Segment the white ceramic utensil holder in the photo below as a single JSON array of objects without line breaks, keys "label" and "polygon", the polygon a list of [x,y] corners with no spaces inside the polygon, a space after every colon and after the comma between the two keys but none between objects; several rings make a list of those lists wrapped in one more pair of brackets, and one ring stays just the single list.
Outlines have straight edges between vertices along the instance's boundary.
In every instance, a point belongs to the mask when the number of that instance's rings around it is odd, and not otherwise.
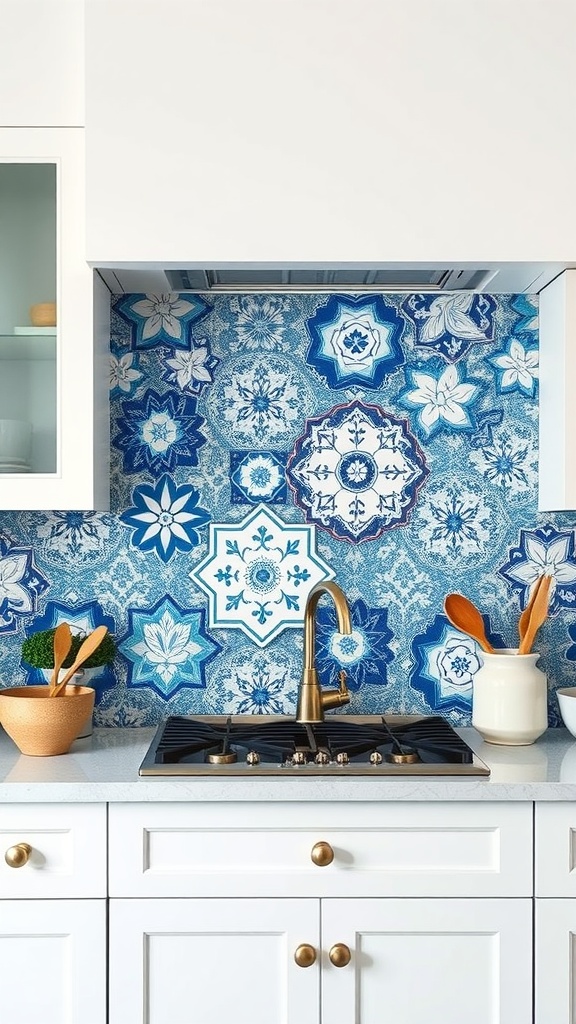
[{"label": "white ceramic utensil holder", "polygon": [[525,745],[533,743],[547,729],[547,679],[545,674],[536,664],[539,657],[538,653],[519,655],[515,649],[503,649],[494,654],[481,653],[482,665],[475,675],[473,683],[472,712],[472,724],[486,742],[504,745]]}]

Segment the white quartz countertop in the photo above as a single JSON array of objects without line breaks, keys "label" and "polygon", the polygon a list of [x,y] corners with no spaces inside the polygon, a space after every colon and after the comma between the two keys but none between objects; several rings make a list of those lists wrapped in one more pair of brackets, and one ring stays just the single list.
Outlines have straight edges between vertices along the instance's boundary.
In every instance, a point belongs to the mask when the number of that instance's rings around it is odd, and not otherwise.
[{"label": "white quartz countertop", "polygon": [[22,755],[4,732],[0,729],[0,802],[11,802],[259,801],[383,801],[576,800],[576,740],[564,729],[550,729],[533,745],[522,747],[504,747],[485,743],[473,728],[459,730],[464,738],[491,770],[491,778],[422,776],[409,778],[379,777],[226,777],[139,777],[138,769],[154,734],[155,729],[97,729],[91,738],[76,741],[68,754],[54,757],[34,757]]}]

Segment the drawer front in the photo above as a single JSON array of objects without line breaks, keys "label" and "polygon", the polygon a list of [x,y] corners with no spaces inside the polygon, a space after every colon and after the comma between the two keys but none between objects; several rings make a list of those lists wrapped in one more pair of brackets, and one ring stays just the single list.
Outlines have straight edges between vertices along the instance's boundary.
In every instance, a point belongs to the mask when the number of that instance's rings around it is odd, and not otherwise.
[{"label": "drawer front", "polygon": [[576,897],[576,808],[573,802],[559,802],[557,803],[536,803],[535,815],[535,892],[537,896],[548,897]]},{"label": "drawer front", "polygon": [[[0,811],[0,897],[8,899],[28,898],[106,897],[107,840],[106,807],[102,804],[17,804],[1,806]],[[20,866],[9,866],[7,859],[13,862],[24,861]]]},{"label": "drawer front", "polygon": [[[238,805],[208,804],[115,804],[110,807],[110,896],[298,896],[371,895],[526,896],[532,895],[532,804],[521,804],[317,804],[251,803]],[[316,854],[332,861],[322,866],[314,863],[311,852],[320,843],[326,844]]]}]

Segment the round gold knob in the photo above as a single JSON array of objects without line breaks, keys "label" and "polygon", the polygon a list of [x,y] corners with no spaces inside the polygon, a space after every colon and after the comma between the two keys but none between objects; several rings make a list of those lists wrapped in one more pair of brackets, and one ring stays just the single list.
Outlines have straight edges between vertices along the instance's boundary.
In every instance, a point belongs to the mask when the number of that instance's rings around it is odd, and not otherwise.
[{"label": "round gold knob", "polygon": [[329,959],[334,966],[340,968],[347,966],[350,962],[351,958],[351,952],[348,946],[342,943],[338,943],[331,947],[329,951]]},{"label": "round gold knob", "polygon": [[297,965],[300,967],[306,968],[312,966],[316,960],[316,950],[312,945],[304,943],[299,945],[295,951],[294,955],[294,959]]},{"label": "round gold knob", "polygon": [[314,845],[311,851],[311,858],[314,864],[321,867],[329,865],[334,859],[334,851],[328,842],[320,841]]},{"label": "round gold knob", "polygon": [[8,866],[14,868],[20,868],[26,864],[30,856],[32,849],[29,844],[23,842],[10,847],[5,854],[5,861]]}]

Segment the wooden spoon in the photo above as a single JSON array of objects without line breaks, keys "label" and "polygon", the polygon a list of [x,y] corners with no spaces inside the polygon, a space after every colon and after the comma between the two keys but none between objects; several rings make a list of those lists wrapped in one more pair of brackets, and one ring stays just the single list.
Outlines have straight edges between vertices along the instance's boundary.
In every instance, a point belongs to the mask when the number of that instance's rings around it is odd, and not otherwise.
[{"label": "wooden spoon", "polygon": [[530,653],[536,633],[546,619],[548,614],[549,596],[551,585],[553,580],[553,576],[545,576],[534,600],[530,617],[523,640],[521,640],[518,653],[521,655]]},{"label": "wooden spoon", "polygon": [[58,696],[64,689],[66,685],[81,666],[99,646],[108,631],[107,626],[101,625],[96,628],[92,633],[88,635],[81,645],[77,653],[76,659],[73,664],[68,670],[60,683],[59,683],[50,691],[50,696]]},{"label": "wooden spoon", "polygon": [[536,581],[534,585],[528,602],[520,616],[518,626],[518,630],[520,641],[524,638],[530,617],[536,596],[545,577],[543,574]]},{"label": "wooden spoon", "polygon": [[444,603],[444,609],[447,617],[453,626],[476,640],[484,651],[488,653],[494,653],[494,649],[487,638],[481,613],[471,601],[462,595],[453,593],[446,596]]},{"label": "wooden spoon", "polygon": [[67,622],[62,622],[56,627],[53,640],[54,658],[54,669],[50,681],[51,697],[58,681],[58,678],[61,667],[69,652],[72,644],[72,636],[70,627]]}]

